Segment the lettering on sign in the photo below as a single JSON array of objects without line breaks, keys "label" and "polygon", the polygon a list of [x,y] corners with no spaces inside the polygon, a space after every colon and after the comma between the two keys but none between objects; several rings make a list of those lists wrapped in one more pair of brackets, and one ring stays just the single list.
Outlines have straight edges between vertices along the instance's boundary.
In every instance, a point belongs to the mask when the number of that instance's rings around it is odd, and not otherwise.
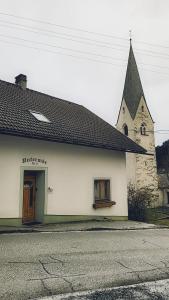
[{"label": "lettering on sign", "polygon": [[22,158],[22,163],[24,164],[25,163],[29,163],[33,165],[46,164],[47,164],[47,161],[44,159],[33,157],[28,158],[24,157],[26,158]]}]

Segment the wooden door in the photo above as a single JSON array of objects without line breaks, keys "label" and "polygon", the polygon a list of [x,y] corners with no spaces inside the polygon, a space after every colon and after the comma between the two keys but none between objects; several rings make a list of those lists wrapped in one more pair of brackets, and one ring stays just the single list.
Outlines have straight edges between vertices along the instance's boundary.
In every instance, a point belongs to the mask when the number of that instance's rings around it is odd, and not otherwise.
[{"label": "wooden door", "polygon": [[36,183],[35,176],[25,176],[24,179],[23,199],[23,223],[30,223],[35,221],[35,199]]}]

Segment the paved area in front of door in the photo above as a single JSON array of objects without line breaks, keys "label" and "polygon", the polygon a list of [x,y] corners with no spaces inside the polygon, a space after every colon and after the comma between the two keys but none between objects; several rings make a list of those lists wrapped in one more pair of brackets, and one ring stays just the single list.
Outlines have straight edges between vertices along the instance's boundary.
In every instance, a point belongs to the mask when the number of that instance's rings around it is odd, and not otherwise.
[{"label": "paved area in front of door", "polygon": [[27,234],[25,233],[5,234],[0,236],[0,300],[21,300],[32,299],[39,297],[85,290],[90,290],[143,282],[153,280],[169,278],[169,229],[148,229],[146,230],[131,230],[84,232],[61,232],[31,233]]},{"label": "paved area in front of door", "polygon": [[28,225],[24,225],[20,227],[8,226],[0,226],[0,234],[3,233],[24,232],[59,232],[78,231],[82,231],[103,230],[132,230],[157,228],[165,227],[163,226],[159,226],[142,222],[130,221],[114,221],[108,220],[101,218],[100,220],[96,220],[77,222],[70,222],[51,224],[37,224],[26,226]]}]

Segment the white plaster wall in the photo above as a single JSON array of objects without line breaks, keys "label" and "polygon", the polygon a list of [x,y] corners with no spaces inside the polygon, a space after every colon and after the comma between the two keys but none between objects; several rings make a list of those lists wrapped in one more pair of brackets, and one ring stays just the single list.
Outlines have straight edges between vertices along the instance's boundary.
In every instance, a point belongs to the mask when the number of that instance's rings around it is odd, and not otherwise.
[{"label": "white plaster wall", "polygon": [[[19,209],[20,193],[20,167],[23,166],[22,162],[22,158],[27,157],[35,157],[44,159],[48,162],[45,166],[48,170],[48,184],[54,191],[48,194],[46,206],[47,208],[45,213],[51,215],[89,215],[112,216],[128,216],[127,205],[127,190],[125,160],[125,153],[121,152],[104,150],[78,146],[61,144],[30,139],[16,137],[4,135],[0,135],[0,218],[13,218],[22,217],[22,213]],[[94,201],[94,178],[111,178],[111,200],[116,201],[117,204],[109,208],[97,209],[93,209],[92,205]],[[23,165],[30,166],[30,162]]]}]

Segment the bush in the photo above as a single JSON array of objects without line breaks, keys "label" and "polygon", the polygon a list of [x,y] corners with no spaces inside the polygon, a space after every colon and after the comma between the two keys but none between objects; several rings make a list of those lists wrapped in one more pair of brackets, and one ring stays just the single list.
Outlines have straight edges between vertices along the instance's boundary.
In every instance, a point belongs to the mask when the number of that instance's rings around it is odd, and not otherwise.
[{"label": "bush", "polygon": [[141,188],[135,188],[135,186],[131,184],[128,187],[128,216],[130,220],[141,221],[148,221],[148,208],[152,207],[153,204],[155,200],[155,197],[151,189],[147,187]]}]

